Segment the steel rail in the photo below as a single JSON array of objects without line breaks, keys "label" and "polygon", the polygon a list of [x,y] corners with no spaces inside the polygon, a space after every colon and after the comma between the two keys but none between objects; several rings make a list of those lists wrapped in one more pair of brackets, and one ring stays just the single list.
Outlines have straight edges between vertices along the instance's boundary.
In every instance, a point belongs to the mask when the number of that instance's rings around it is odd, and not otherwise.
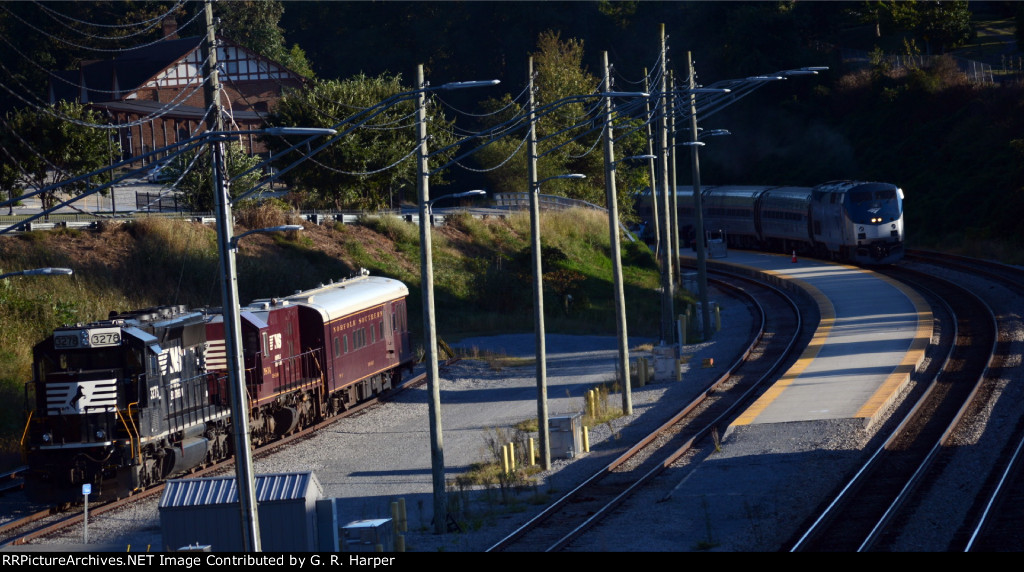
[{"label": "steel rail", "polygon": [[[750,294],[735,286],[723,284],[723,286],[736,289],[752,300],[759,309],[761,320],[751,342],[741,355],[729,365],[726,372],[716,380],[704,391],[670,419],[603,468],[589,477],[486,551],[490,552],[504,550],[541,523],[557,513],[582,491],[608,475],[628,461],[656,439],[682,420],[708,399],[711,394],[726,382],[760,344],[765,333],[766,318],[764,309]],[[663,457],[655,466],[588,518],[545,550],[550,551],[560,550],[619,505],[638,488],[646,483],[688,451],[695,442],[707,436],[721,420],[729,416],[759,388],[759,383],[755,383],[741,395],[734,399],[735,403],[711,422],[700,429],[682,445]],[[798,339],[802,324],[799,310],[788,295],[779,293],[793,306],[798,323],[797,332],[775,362],[768,367],[766,376],[770,376],[788,356]],[[779,289],[765,282],[759,282],[759,286],[778,291]],[[730,277],[754,281],[750,278],[730,275]]]}]

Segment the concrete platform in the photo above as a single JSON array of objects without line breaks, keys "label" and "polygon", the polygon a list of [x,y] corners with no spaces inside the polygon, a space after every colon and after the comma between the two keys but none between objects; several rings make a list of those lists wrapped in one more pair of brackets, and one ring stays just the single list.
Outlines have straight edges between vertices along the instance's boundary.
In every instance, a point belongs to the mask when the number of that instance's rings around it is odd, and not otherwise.
[{"label": "concrete platform", "polygon": [[933,319],[930,307],[921,296],[906,286],[865,268],[808,259],[793,261],[792,257],[743,251],[729,251],[726,257],[709,260],[709,264],[726,264],[769,273],[795,282],[812,296],[819,306],[821,320],[813,339],[793,366],[729,427],[730,432],[736,426],[820,420],[859,419],[869,428],[898,396],[922,361],[933,331]]}]

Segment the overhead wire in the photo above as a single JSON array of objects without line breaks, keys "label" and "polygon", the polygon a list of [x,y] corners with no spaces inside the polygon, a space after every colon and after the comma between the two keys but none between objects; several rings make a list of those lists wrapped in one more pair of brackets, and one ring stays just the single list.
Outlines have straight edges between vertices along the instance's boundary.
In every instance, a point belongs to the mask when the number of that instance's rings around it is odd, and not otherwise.
[{"label": "overhead wire", "polygon": [[[91,39],[108,40],[122,40],[151,32],[162,24],[163,20],[174,13],[184,4],[184,0],[178,0],[170,9],[155,17],[138,22],[129,22],[121,24],[100,24],[77,19],[50,8],[37,0],[33,0],[33,3],[60,25],[71,31]],[[102,36],[86,33],[61,20],[68,20],[75,23],[100,28],[107,28],[123,30],[127,28],[138,27],[143,28],[135,32],[114,36]]]},{"label": "overhead wire", "polygon": [[[79,44],[65,39],[40,29],[9,10],[1,1],[0,8],[26,26],[50,39],[82,50],[106,53],[120,53],[129,52],[151,46],[166,40],[166,36],[162,36],[156,40],[146,43],[125,48],[117,48],[109,49],[101,48]],[[183,27],[188,25],[197,19],[203,12],[199,11],[183,25]]]},{"label": "overhead wire", "polygon": [[36,0],[32,2],[44,11],[49,13],[53,19],[62,18],[77,23],[102,28],[117,28],[143,26],[153,22],[160,22],[169,15],[175,12],[184,4],[186,0],[177,0],[174,5],[162,14],[146,20],[142,20],[138,22],[121,24],[104,24],[93,22],[89,22],[69,16],[48,7],[43,3]]}]

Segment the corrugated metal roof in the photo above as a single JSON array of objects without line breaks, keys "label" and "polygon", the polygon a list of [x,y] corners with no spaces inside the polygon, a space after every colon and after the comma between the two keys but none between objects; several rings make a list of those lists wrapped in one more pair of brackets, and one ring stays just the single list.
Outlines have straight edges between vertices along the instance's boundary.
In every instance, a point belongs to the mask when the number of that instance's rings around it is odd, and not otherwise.
[{"label": "corrugated metal roof", "polygon": [[[235,476],[187,479],[168,480],[158,508],[175,508],[237,503],[238,497]],[[322,497],[322,488],[313,472],[298,472],[261,475],[255,476],[255,486],[257,502],[287,501],[307,498],[310,494],[317,498]]]}]

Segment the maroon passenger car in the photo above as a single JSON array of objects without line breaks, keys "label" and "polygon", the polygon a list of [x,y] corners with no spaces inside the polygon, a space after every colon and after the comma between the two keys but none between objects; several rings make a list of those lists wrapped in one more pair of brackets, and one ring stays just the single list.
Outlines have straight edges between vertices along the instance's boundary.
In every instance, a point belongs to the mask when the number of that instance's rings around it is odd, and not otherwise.
[{"label": "maroon passenger car", "polygon": [[[365,273],[359,276],[280,298],[257,300],[241,310],[243,353],[251,410],[251,430],[255,442],[260,443],[337,412],[400,383],[403,369],[411,371],[414,360],[410,344],[406,309],[408,289],[402,282],[388,278],[371,276]],[[209,340],[208,369],[216,371],[225,371],[223,316],[215,315],[208,321],[207,334]]]}]

